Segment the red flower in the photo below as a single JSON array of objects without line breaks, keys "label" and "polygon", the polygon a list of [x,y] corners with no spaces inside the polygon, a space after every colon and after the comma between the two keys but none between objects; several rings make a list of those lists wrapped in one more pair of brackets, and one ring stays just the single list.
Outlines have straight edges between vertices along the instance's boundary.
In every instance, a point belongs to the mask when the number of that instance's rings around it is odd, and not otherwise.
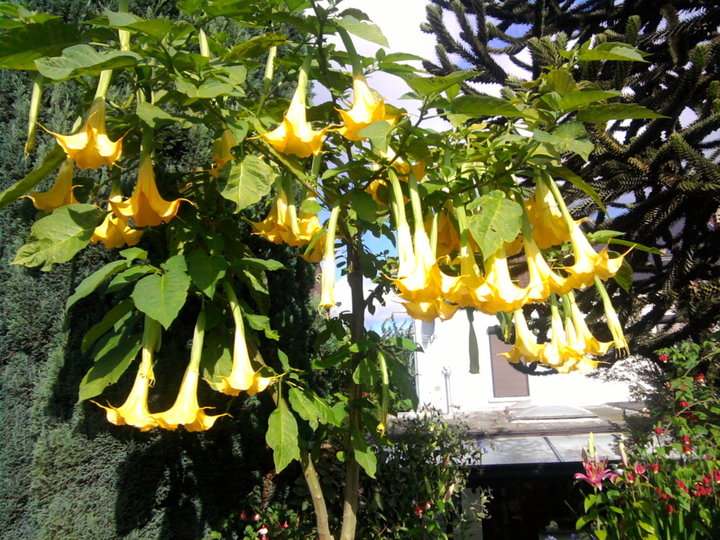
[{"label": "red flower", "polygon": [[255,513],[252,517],[252,521],[259,522],[261,518],[261,517],[259,513]]},{"label": "red flower", "polygon": [[660,361],[664,363],[668,362],[669,358],[667,355],[663,354],[662,354],[658,356],[659,361]]},{"label": "red flower", "polygon": [[654,463],[649,466],[653,473],[658,473],[660,468],[658,464],[656,463]]},{"label": "red flower", "polygon": [[646,471],[646,467],[640,464],[635,464],[634,469],[634,470],[636,474],[641,475],[645,473]]},{"label": "red flower", "polygon": [[688,408],[690,406],[689,402],[683,400],[679,402],[680,406],[684,408]]},{"label": "red flower", "polygon": [[431,506],[431,503],[428,501],[426,501],[423,506],[425,511],[426,511],[430,510]]},{"label": "red flower", "polygon": [[633,482],[635,478],[635,475],[631,472],[627,471],[625,476],[627,481],[629,482]]},{"label": "red flower", "polygon": [[242,511],[239,516],[240,519],[243,520],[247,520],[247,515],[245,511]]},{"label": "red flower", "polygon": [[713,469],[713,476],[714,480],[716,483],[720,483],[720,470],[717,469]]},{"label": "red flower", "polygon": [[676,479],[674,480],[679,488],[687,493],[689,493],[689,491],[685,484],[682,480]]},{"label": "red flower", "polygon": [[690,445],[683,445],[683,447],[682,448],[685,453],[689,453],[693,450],[692,449]]},{"label": "red flower", "polygon": [[287,519],[281,526],[282,529],[288,529],[289,527],[289,523],[288,525]]},{"label": "red flower", "polygon": [[660,427],[655,427],[653,431],[658,435],[660,435],[664,433],[664,429]]},{"label": "red flower", "polygon": [[683,443],[685,444],[689,444],[690,442],[690,436],[686,435],[683,435],[682,438]]},{"label": "red flower", "polygon": [[667,512],[668,514],[672,514],[674,512],[675,508],[672,504],[668,504],[666,507]]},{"label": "red flower", "polygon": [[592,486],[602,491],[602,482],[608,478],[612,483],[619,476],[607,468],[607,458],[601,460],[596,454],[593,461],[590,461],[584,449],[583,450],[583,465],[585,470],[585,474],[577,473],[574,476],[575,479],[582,479]]},{"label": "red flower", "polygon": [[702,372],[695,377],[695,381],[698,382],[704,382],[705,378],[705,376]]},{"label": "red flower", "polygon": [[423,508],[420,506],[415,506],[414,511],[415,514],[419,517],[421,517],[423,514]]},{"label": "red flower", "polygon": [[670,499],[670,495],[666,493],[663,492],[659,494],[659,496],[662,500],[666,500]]}]

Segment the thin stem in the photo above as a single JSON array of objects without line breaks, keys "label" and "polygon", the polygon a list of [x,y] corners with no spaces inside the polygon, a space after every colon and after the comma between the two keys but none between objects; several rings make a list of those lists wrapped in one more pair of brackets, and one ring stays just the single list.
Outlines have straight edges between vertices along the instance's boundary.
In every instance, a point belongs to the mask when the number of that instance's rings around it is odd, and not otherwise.
[{"label": "thin stem", "polygon": [[338,32],[346,48],[346,50],[350,59],[352,67],[353,78],[357,78],[364,77],[364,75],[361,62],[350,36],[344,28],[338,28]]},{"label": "thin stem", "polygon": [[328,512],[324,496],[317,472],[314,466],[311,456],[307,450],[301,450],[300,457],[300,463],[306,483],[310,492],[316,517],[317,532],[319,540],[333,540],[334,538],[330,532]]},{"label": "thin stem", "polygon": [[[361,412],[358,401],[361,396],[361,386],[350,378],[349,387],[349,415],[348,430],[346,438],[346,469],[342,527],[340,540],[354,540],[357,523],[357,511],[359,495],[359,481],[360,467],[354,456],[354,448],[352,440],[352,433],[361,433]],[[364,318],[365,302],[362,284],[363,279],[360,264],[360,255],[362,251],[362,243],[359,235],[355,235],[347,244],[349,269],[348,282],[351,290],[352,312],[350,327],[352,343],[356,343],[363,339],[365,333],[364,326]],[[362,357],[360,352],[353,355],[351,373],[359,363]]]}]

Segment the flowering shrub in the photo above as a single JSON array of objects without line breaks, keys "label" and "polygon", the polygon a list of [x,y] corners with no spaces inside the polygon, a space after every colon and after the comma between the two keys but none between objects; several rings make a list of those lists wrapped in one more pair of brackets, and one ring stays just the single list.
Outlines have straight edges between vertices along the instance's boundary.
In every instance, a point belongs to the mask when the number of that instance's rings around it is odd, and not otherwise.
[{"label": "flowering shrub", "polygon": [[643,428],[634,430],[632,442],[626,451],[621,441],[620,450],[622,461],[615,473],[605,469],[601,460],[602,474],[597,474],[598,458],[591,462],[584,454],[585,475],[579,473],[575,476],[593,486],[593,492],[585,497],[585,514],[578,519],[576,528],[590,527],[598,538],[647,539],[688,539],[713,538],[720,529],[720,511],[717,504],[720,491],[720,450],[717,443],[720,438],[720,394],[717,387],[718,371],[714,363],[720,351],[716,342],[694,343],[684,342],[674,348],[660,351],[659,359],[667,380],[658,393],[647,396],[650,407],[649,421]]}]

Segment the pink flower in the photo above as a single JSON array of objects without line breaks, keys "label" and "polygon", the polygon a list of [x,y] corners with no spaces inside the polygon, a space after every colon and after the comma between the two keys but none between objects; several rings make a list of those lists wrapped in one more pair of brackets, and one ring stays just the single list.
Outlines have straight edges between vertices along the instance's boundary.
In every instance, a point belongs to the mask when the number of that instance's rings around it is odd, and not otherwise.
[{"label": "pink flower", "polygon": [[594,460],[590,461],[585,451],[583,449],[583,465],[585,470],[585,474],[577,473],[574,476],[575,479],[582,479],[592,486],[602,491],[602,482],[608,478],[613,483],[618,476],[607,467],[608,458],[601,460],[596,454]]}]

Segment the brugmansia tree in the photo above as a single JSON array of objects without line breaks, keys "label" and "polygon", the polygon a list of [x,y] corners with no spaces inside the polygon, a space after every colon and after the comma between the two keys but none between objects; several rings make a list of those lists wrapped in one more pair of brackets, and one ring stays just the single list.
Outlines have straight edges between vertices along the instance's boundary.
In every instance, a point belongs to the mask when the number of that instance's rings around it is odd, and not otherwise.
[{"label": "brugmansia tree", "polygon": [[[437,36],[438,62],[424,64],[432,74],[445,75],[461,67],[477,71],[474,82],[521,85],[508,71],[526,73],[526,79],[537,78],[544,68],[560,66],[565,60],[562,50],[571,39],[581,43],[593,38],[596,51],[633,61],[612,64],[595,61],[594,52],[583,53],[587,62],[575,69],[573,76],[589,81],[597,92],[623,90],[619,101],[625,104],[626,113],[614,123],[604,112],[587,113],[582,117],[595,151],[584,165],[576,156],[565,156],[564,162],[599,193],[601,200],[611,205],[608,213],[571,185],[564,194],[574,201],[573,216],[590,217],[609,229],[624,233],[623,239],[661,248],[663,253],[632,252],[628,257],[637,272],[630,295],[617,291],[622,298],[621,318],[628,321],[627,328],[637,351],[651,357],[653,351],[689,337],[696,339],[713,326],[720,311],[717,274],[720,235],[717,224],[720,143],[716,135],[720,126],[720,65],[717,60],[720,5],[710,0],[679,0],[656,2],[637,0],[619,2],[605,1],[539,0],[531,3],[518,0],[431,0],[424,30]],[[575,87],[572,80],[555,88],[557,99],[568,100]],[[644,57],[625,55],[618,42],[628,43],[647,53]],[[632,106],[645,106],[663,115],[653,118],[634,114]],[[445,23],[457,22],[459,33]],[[476,94],[478,90],[466,84],[465,90]]]},{"label": "brugmansia tree", "polygon": [[[577,67],[639,58],[638,50],[618,43],[612,50],[583,43],[562,51],[562,61],[519,90],[508,89],[502,98],[463,94],[460,86],[475,73],[460,71],[436,78],[403,63],[413,55],[378,53],[374,59],[356,54],[351,35],[385,44],[385,38],[361,11],[299,1],[184,0],[178,4],[183,19],[145,18],[132,14],[125,2],[82,25],[65,24],[50,16],[6,5],[0,67],[34,72],[28,150],[44,115],[40,97],[47,86],[80,83],[92,87],[71,131],[42,134],[55,142],[35,169],[0,194],[0,206],[31,203],[38,211],[27,241],[17,252],[13,263],[47,271],[80,255],[92,243],[117,252],[119,256],[81,281],[65,304],[71,314],[92,299],[104,298],[111,307],[82,337],[81,351],[93,360],[79,387],[78,399],[103,412],[109,422],[129,430],[203,432],[227,423],[233,404],[258,395],[273,404],[265,435],[278,473],[298,461],[315,511],[318,537],[354,539],[361,496],[360,474],[379,475],[375,448],[386,443],[391,390],[406,373],[399,348],[415,348],[403,338],[386,339],[364,327],[364,313],[395,287],[408,313],[421,320],[448,319],[461,309],[497,315],[515,341],[507,360],[523,364],[540,363],[561,372],[591,370],[611,348],[624,355],[629,349],[605,283],[628,283],[627,242],[573,219],[558,186],[568,181],[604,208],[596,193],[560,160],[569,152],[586,161],[593,147],[583,120],[658,116],[646,108],[608,101],[618,94],[572,78]],[[286,265],[269,255],[272,244],[294,247],[296,256],[322,264],[319,310],[324,316],[311,366],[287,352],[291,329],[270,319],[270,306],[284,301],[272,276]],[[170,175],[162,150],[168,131],[203,126],[214,138],[212,158]],[[417,117],[386,104],[370,87],[366,75],[378,69],[401,76],[421,105]],[[339,511],[327,503],[317,465],[330,450],[345,470]],[[267,31],[229,48],[211,23],[218,17]],[[593,336],[575,299],[576,292],[598,302],[596,321],[608,329],[606,342]],[[350,311],[332,315],[338,268],[347,275],[353,297]],[[381,258],[367,250],[368,233],[397,241],[397,257]],[[433,110],[447,117],[453,128],[439,134],[420,125]],[[327,88],[330,101],[310,108],[307,96],[310,80]],[[333,369],[344,377],[336,389],[317,384],[315,373]],[[527,318],[549,318],[549,333],[537,336],[529,330]],[[290,103],[273,92],[280,83],[295,86]],[[511,279],[511,265],[528,274],[524,284]],[[274,30],[280,23],[296,29],[293,39]],[[75,181],[86,170],[105,170],[105,175]],[[366,297],[362,278],[374,279],[377,287]],[[128,392],[117,395],[120,379],[134,380]],[[338,35],[346,50],[326,44],[330,35]],[[168,364],[182,372],[182,381],[169,378]],[[246,81],[258,75],[264,83],[258,91]],[[53,181],[48,190],[36,187],[46,177]],[[331,339],[338,344],[330,351],[320,346]],[[485,117],[503,121],[474,122]]]}]

